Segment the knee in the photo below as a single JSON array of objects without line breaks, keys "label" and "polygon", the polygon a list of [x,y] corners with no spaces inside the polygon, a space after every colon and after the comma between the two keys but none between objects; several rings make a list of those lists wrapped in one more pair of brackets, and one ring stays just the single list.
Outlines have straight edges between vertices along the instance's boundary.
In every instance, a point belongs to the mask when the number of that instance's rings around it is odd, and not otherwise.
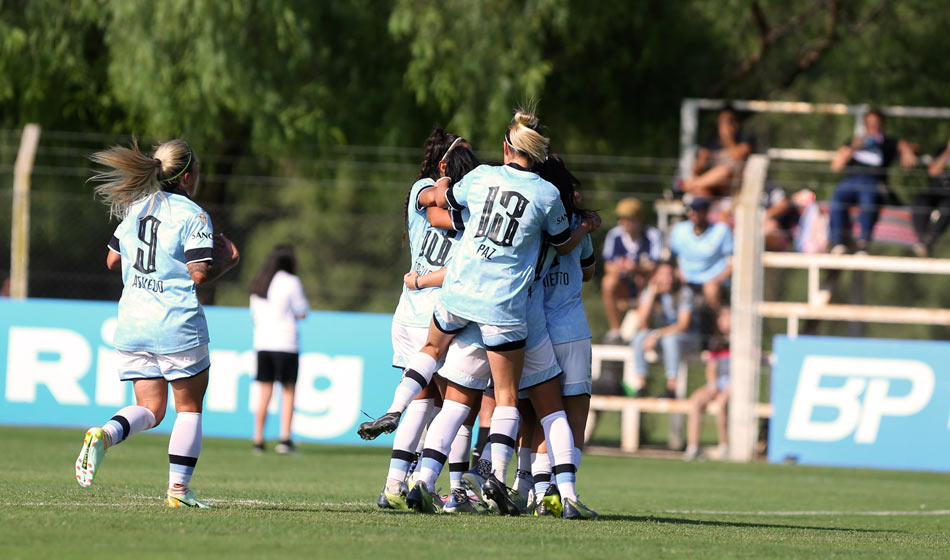
[{"label": "knee", "polygon": [[159,409],[158,407],[147,407],[152,413],[155,419],[153,427],[157,427],[161,423],[165,416],[166,409],[164,407]]}]

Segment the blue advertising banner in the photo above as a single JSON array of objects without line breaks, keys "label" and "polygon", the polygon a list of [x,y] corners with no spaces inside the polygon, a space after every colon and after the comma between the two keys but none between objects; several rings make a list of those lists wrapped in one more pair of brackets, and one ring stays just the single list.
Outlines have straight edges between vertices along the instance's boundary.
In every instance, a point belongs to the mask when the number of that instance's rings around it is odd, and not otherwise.
[{"label": "blue advertising banner", "polygon": [[792,461],[805,464],[950,471],[950,343],[938,342],[802,336],[795,338],[780,336],[775,339],[777,366],[773,374],[771,393],[773,414],[769,427],[769,461],[774,462]]},{"label": "blue advertising banner", "polygon": [[[120,408],[133,402],[131,383],[119,382],[110,341],[115,330],[117,306],[114,302],[0,299],[0,424],[90,427],[103,424]],[[401,373],[392,368],[391,315],[358,313],[313,312],[300,323],[301,354],[293,430],[295,440],[337,443],[365,443],[356,434],[356,427],[366,419],[361,410],[377,415],[386,411]],[[248,308],[205,307],[211,338],[211,370],[203,417],[203,432],[211,436],[250,438],[253,426],[253,411],[256,398],[253,381],[256,371],[256,357],[252,347],[252,324]],[[266,437],[276,440],[278,429],[279,391],[275,391]],[[170,432],[175,410],[170,402],[168,417],[156,430]],[[381,437],[372,443],[391,446],[391,435]]]}]

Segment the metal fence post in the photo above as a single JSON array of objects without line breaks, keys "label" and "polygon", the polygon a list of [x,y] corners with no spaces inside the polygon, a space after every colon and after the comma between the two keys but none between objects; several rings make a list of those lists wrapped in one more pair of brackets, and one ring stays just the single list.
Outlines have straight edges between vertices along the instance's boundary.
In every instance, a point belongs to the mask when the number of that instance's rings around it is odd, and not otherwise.
[{"label": "metal fence post", "polygon": [[758,426],[755,407],[758,401],[761,346],[761,317],[758,306],[762,299],[762,255],[764,242],[762,228],[763,213],[761,199],[770,159],[764,155],[752,155],[746,163],[741,190],[735,210],[735,244],[731,293],[730,380],[731,392],[728,415],[729,459],[735,461],[747,461],[752,459],[757,438]]},{"label": "metal fence post", "polygon": [[25,299],[28,294],[29,247],[30,213],[30,179],[41,130],[38,124],[27,124],[23,130],[14,169],[11,239],[11,265],[10,294],[12,298]]}]

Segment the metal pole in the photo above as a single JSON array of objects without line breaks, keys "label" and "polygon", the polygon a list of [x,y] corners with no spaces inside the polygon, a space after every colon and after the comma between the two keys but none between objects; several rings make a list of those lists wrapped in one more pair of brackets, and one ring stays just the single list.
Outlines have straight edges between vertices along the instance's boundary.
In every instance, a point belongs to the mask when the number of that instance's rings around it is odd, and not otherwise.
[{"label": "metal pole", "polygon": [[728,414],[729,458],[734,461],[750,461],[753,457],[758,428],[755,406],[758,401],[761,346],[761,317],[758,308],[762,298],[762,255],[764,241],[761,228],[763,213],[760,202],[769,164],[768,156],[752,154],[746,164],[735,218],[735,251],[733,262],[731,297],[732,317],[730,344],[731,353],[730,378],[731,393]]},{"label": "metal pole", "polygon": [[41,130],[38,124],[27,124],[23,130],[14,169],[11,237],[11,267],[10,294],[12,298],[25,299],[28,293],[30,206],[30,179]]},{"label": "metal pole", "polygon": [[699,108],[698,103],[695,99],[685,98],[681,105],[681,113],[680,158],[678,167],[679,174],[679,178],[684,180],[691,175],[696,156],[697,148],[698,118]]}]

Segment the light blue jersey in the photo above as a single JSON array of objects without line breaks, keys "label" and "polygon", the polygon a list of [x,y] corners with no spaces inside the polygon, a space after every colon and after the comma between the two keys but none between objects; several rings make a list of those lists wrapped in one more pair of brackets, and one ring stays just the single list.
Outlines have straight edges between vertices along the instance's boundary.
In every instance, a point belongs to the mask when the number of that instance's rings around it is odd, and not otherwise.
[{"label": "light blue jersey", "polygon": [[726,224],[720,222],[709,225],[701,235],[696,236],[692,222],[688,221],[683,221],[676,224],[673,228],[670,235],[670,247],[678,259],[678,263],[682,274],[688,284],[703,284],[720,274],[729,264],[729,259],[732,255],[734,245],[732,231]]},{"label": "light blue jersey", "polygon": [[[440,270],[450,262],[453,252],[461,233],[457,231],[435,228],[429,222],[426,215],[426,207],[420,206],[418,200],[423,191],[434,186],[434,180],[427,178],[417,180],[410,190],[407,213],[409,246],[412,259],[412,269],[420,275],[425,275]],[[429,326],[440,288],[435,287],[418,290],[410,290],[404,285],[394,316],[394,321],[407,326],[425,328]],[[462,213],[449,210],[458,229],[463,228]]]},{"label": "light blue jersey", "polygon": [[441,295],[441,305],[453,314],[484,325],[505,326],[526,324],[528,287],[533,283],[545,232],[551,245],[561,245],[570,239],[570,231],[567,217],[556,187],[533,173],[513,164],[502,166],[479,166],[448,191],[446,197],[451,208],[456,210],[469,209],[470,214],[465,222],[465,231],[447,271]]},{"label": "light blue jersey", "polygon": [[[583,280],[583,270],[594,265],[596,261],[589,233],[576,248],[566,255],[556,257],[550,269],[542,276],[544,291],[544,310],[547,322],[547,330],[554,345],[590,338],[591,334],[581,296],[581,291]],[[571,225],[577,227],[578,222]]]},{"label": "light blue jersey", "polygon": [[205,316],[196,296],[195,286],[186,264],[212,261],[213,233],[210,217],[202,208],[182,194],[159,192],[151,195],[132,205],[110,241],[108,249],[120,254],[124,286],[118,309],[118,322],[113,343],[117,349],[129,352],[139,351],[166,354],[187,350],[208,343],[209,337]]}]

